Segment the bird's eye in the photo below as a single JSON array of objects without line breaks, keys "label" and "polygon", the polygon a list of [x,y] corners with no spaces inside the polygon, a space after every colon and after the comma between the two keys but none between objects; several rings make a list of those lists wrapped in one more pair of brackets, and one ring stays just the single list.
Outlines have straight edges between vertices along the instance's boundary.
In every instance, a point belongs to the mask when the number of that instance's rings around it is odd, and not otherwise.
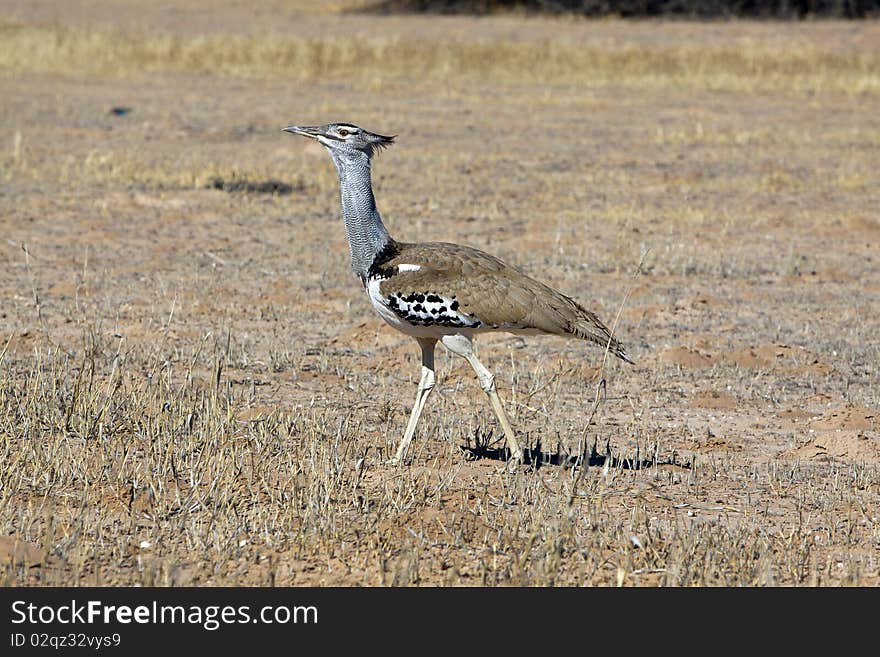
[{"label": "bird's eye", "polygon": [[338,135],[342,137],[345,137],[351,134],[349,130],[343,129],[339,129],[338,131]]}]

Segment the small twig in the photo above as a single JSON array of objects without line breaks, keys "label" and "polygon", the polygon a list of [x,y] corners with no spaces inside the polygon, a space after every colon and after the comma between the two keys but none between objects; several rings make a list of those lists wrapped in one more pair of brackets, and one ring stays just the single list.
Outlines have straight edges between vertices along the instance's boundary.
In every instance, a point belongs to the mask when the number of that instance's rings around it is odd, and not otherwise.
[{"label": "small twig", "polygon": [[30,264],[30,259],[32,255],[29,250],[27,244],[23,242],[19,245],[25,255],[25,263],[34,302],[37,313],[38,321],[47,339],[53,346],[57,346],[51,337],[42,312],[42,305],[37,291],[33,273]]},{"label": "small twig", "polygon": [[177,301],[177,294],[174,295],[167,320],[164,325],[160,341],[154,353],[154,357],[153,368],[157,367],[163,350],[165,346],[175,310]]},{"label": "small twig", "polygon": [[[617,325],[623,309],[634,287],[633,282],[627,290],[617,311],[609,332],[609,338],[606,344],[598,376],[599,376],[593,406],[590,414],[585,424],[581,442],[581,454],[580,458],[581,468],[571,490],[575,490],[586,468],[584,467],[588,462],[583,452],[586,445],[586,433],[597,413],[601,403],[606,397],[606,381],[604,374]],[[646,249],[642,254],[636,269],[631,277],[634,281],[642,271],[642,267],[650,249]],[[570,501],[574,500],[574,492]]]},{"label": "small twig", "polygon": [[[600,393],[603,397],[606,386],[606,381],[604,377],[604,373],[608,360],[611,345],[614,339],[615,331],[624,307],[634,287],[634,283],[632,283],[627,290],[620,304],[609,332],[609,338],[606,344],[599,372],[599,380],[597,386],[594,404],[591,414],[585,426],[589,426],[598,410],[600,399]],[[637,267],[631,278],[635,280],[641,272],[646,257],[651,249],[647,249],[642,254]]]},{"label": "small twig", "polygon": [[228,265],[228,262],[224,260],[210,251],[205,250],[204,253],[206,255],[211,259],[218,264],[224,266]]},{"label": "small twig", "polygon": [[[600,377],[603,373],[607,362],[611,344],[613,340],[618,322],[626,303],[634,288],[634,282],[633,282],[627,290],[616,314],[610,330],[609,338],[603,356],[603,361],[600,370]],[[650,249],[646,249],[642,254],[636,269],[633,273],[631,277],[633,281],[642,273],[642,267]]]},{"label": "small twig", "polygon": [[595,394],[594,403],[589,417],[585,425],[586,428],[591,424],[597,412],[601,402],[606,398],[606,380],[603,376],[598,382]]},{"label": "small twig", "polygon": [[6,342],[3,348],[0,352],[0,364],[1,366],[12,340],[14,336],[14,332],[10,333],[9,337]]}]

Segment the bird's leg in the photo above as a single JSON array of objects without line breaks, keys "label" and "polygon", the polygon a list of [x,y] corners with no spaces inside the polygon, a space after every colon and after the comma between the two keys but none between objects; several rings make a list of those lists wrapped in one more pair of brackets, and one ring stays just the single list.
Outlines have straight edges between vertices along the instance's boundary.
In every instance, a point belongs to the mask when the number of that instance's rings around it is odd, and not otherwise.
[{"label": "bird's leg", "polygon": [[421,348],[422,365],[421,370],[421,376],[415,402],[402,440],[394,457],[390,461],[393,465],[401,462],[414,434],[419,419],[427,399],[435,385],[434,354],[436,340],[431,338],[415,338]]},{"label": "bird's leg", "polygon": [[442,337],[442,342],[447,349],[465,358],[477,374],[480,386],[487,395],[504,433],[511,453],[511,461],[523,462],[523,452],[517,440],[500,398],[497,392],[492,373],[479,361],[474,353],[472,340],[468,337],[459,334]]}]

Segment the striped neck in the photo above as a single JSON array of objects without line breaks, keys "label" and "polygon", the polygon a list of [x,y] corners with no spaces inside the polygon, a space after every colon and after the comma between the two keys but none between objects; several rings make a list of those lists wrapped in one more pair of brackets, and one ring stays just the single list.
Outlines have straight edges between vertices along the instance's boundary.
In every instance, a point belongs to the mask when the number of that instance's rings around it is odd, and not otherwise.
[{"label": "striped neck", "polygon": [[370,268],[377,256],[392,240],[382,221],[376,206],[371,184],[371,169],[369,155],[360,151],[342,153],[330,151],[339,176],[343,214],[350,251],[352,269],[362,280],[366,279]]}]

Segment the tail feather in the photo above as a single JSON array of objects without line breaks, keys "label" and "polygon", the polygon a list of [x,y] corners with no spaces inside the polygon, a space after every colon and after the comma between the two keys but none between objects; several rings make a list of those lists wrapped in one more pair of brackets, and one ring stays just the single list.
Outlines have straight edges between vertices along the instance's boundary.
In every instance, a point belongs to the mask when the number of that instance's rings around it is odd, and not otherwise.
[{"label": "tail feather", "polygon": [[609,352],[622,360],[631,364],[636,364],[628,355],[623,345],[594,313],[581,306],[577,301],[561,293],[557,293],[558,295],[553,301],[553,310],[564,320],[561,324],[562,333],[593,342],[603,348],[608,348]]},{"label": "tail feather", "polygon": [[591,318],[578,318],[581,320],[569,326],[568,333],[576,337],[593,342],[603,348],[608,348],[609,352],[622,360],[631,364],[636,364],[627,354],[623,345],[617,338],[613,337],[609,330],[590,312]]}]

